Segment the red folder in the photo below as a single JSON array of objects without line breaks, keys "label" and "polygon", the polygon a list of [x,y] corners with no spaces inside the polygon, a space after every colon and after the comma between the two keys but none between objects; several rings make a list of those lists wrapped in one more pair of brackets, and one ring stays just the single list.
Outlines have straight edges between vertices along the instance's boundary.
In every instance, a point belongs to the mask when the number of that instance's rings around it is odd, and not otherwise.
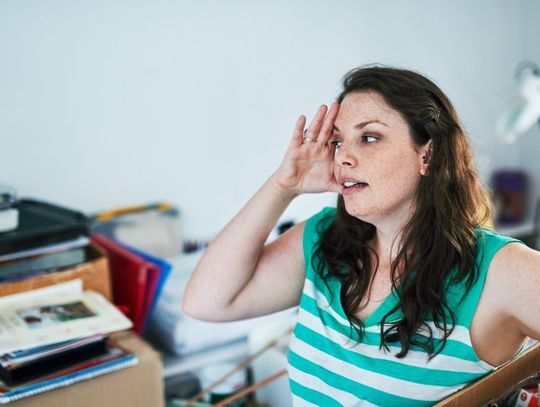
[{"label": "red folder", "polygon": [[159,266],[146,260],[130,251],[119,243],[104,236],[95,234],[91,236],[91,241],[105,251],[109,260],[111,275],[113,295],[113,303],[121,309],[127,309],[127,315],[133,323],[133,330],[139,334],[143,334],[144,322],[149,311],[160,274],[160,270]]}]

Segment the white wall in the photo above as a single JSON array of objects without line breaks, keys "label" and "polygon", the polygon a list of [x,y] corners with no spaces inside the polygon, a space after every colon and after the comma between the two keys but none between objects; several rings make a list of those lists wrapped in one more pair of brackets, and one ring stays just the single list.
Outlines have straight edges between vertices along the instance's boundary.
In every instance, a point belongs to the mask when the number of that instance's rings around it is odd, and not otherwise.
[{"label": "white wall", "polygon": [[[379,62],[420,70],[438,82],[455,104],[476,147],[483,177],[494,167],[520,157],[519,143],[514,153],[492,141],[500,91],[511,83],[514,68],[519,60],[530,53],[540,64],[539,44],[526,35],[529,31],[538,34],[538,2],[497,0],[432,2],[427,0],[370,2],[366,1],[272,1],[96,0],[92,1],[8,0],[0,1],[0,181],[17,187],[21,195],[39,197],[91,212],[112,207],[163,199],[175,203],[182,211],[184,237],[210,237],[219,230],[277,167],[284,153],[294,121],[299,114],[312,115],[320,103],[329,103],[339,90],[339,80],[346,71],[361,64]],[[299,197],[288,210],[285,217],[306,218],[322,204],[335,202],[332,194]],[[523,137],[523,145],[536,136]]]},{"label": "white wall", "polygon": [[[529,216],[532,216],[532,211],[536,197],[540,197],[540,121],[539,125],[534,127],[520,138],[517,140],[515,148],[518,152],[517,165],[527,170],[531,176],[531,198],[529,201]],[[522,20],[523,23],[521,27],[522,36],[521,43],[521,60],[526,60],[533,61],[540,66],[540,0],[521,0]],[[503,162],[505,162],[504,152],[501,148],[499,159]]]}]

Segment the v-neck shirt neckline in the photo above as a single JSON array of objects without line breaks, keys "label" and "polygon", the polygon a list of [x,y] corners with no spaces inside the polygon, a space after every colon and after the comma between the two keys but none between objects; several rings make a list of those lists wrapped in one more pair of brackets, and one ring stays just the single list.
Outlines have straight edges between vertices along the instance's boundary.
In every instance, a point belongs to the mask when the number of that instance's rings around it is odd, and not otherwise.
[{"label": "v-neck shirt neckline", "polygon": [[[382,317],[392,309],[399,301],[399,297],[397,291],[401,286],[400,283],[395,290],[394,287],[385,299],[384,299],[366,319],[362,321],[365,327],[370,327],[379,324]],[[334,278],[334,284],[336,284],[337,288],[334,292],[338,294],[336,304],[338,313],[344,318],[347,318],[341,300],[341,295],[342,285],[340,280]],[[335,214],[335,208],[330,207],[326,207],[317,215],[318,220],[329,221],[333,221],[332,216],[326,216],[331,214]],[[312,249],[314,248],[313,242],[308,242],[304,241],[304,249],[307,249],[306,244]],[[321,278],[315,270],[312,270],[314,279],[317,279]],[[312,252],[308,256],[308,250],[305,250],[305,257],[311,259]],[[308,232],[307,236],[315,237]],[[319,238],[319,234],[314,235]],[[325,228],[330,225],[328,223]],[[398,314],[401,310],[397,310]]]},{"label": "v-neck shirt neckline", "polygon": [[[383,316],[387,313],[396,305],[399,300],[399,297],[396,289],[392,289],[392,290],[385,299],[382,300],[379,304],[363,322],[364,326],[368,327],[373,326],[379,324]],[[344,317],[346,316],[341,300],[340,294],[336,302],[338,307],[338,312]],[[340,281],[336,281],[339,288],[339,292],[341,293],[342,285]],[[398,285],[398,288],[402,285]]]}]

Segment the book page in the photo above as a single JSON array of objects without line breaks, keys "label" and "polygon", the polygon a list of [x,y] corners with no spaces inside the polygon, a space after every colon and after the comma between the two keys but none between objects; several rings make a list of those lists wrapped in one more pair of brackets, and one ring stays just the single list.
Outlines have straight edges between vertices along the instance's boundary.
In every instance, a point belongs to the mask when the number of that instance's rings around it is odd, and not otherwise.
[{"label": "book page", "polygon": [[76,287],[83,287],[79,279],[79,283],[70,282],[1,298],[0,305],[0,354],[29,348],[101,333],[107,333],[130,328],[133,323],[119,311],[99,293],[90,290],[83,292]]}]

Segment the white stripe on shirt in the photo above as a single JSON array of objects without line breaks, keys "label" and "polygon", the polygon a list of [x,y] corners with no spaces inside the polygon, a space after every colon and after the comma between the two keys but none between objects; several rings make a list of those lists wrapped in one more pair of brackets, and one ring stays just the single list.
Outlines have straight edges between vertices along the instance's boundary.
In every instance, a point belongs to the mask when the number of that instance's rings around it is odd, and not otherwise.
[{"label": "white stripe on shirt", "polygon": [[401,347],[395,346],[388,346],[391,352],[385,352],[384,348],[380,350],[378,345],[371,345],[363,343],[358,343],[347,336],[323,323],[319,318],[302,308],[299,308],[299,323],[327,338],[338,345],[359,355],[364,355],[371,358],[396,362],[406,365],[420,367],[424,368],[466,373],[484,373],[487,371],[476,362],[466,360],[451,356],[440,354],[435,358],[428,362],[428,354],[420,351],[410,350],[405,358],[398,359],[393,355],[401,351]]}]

